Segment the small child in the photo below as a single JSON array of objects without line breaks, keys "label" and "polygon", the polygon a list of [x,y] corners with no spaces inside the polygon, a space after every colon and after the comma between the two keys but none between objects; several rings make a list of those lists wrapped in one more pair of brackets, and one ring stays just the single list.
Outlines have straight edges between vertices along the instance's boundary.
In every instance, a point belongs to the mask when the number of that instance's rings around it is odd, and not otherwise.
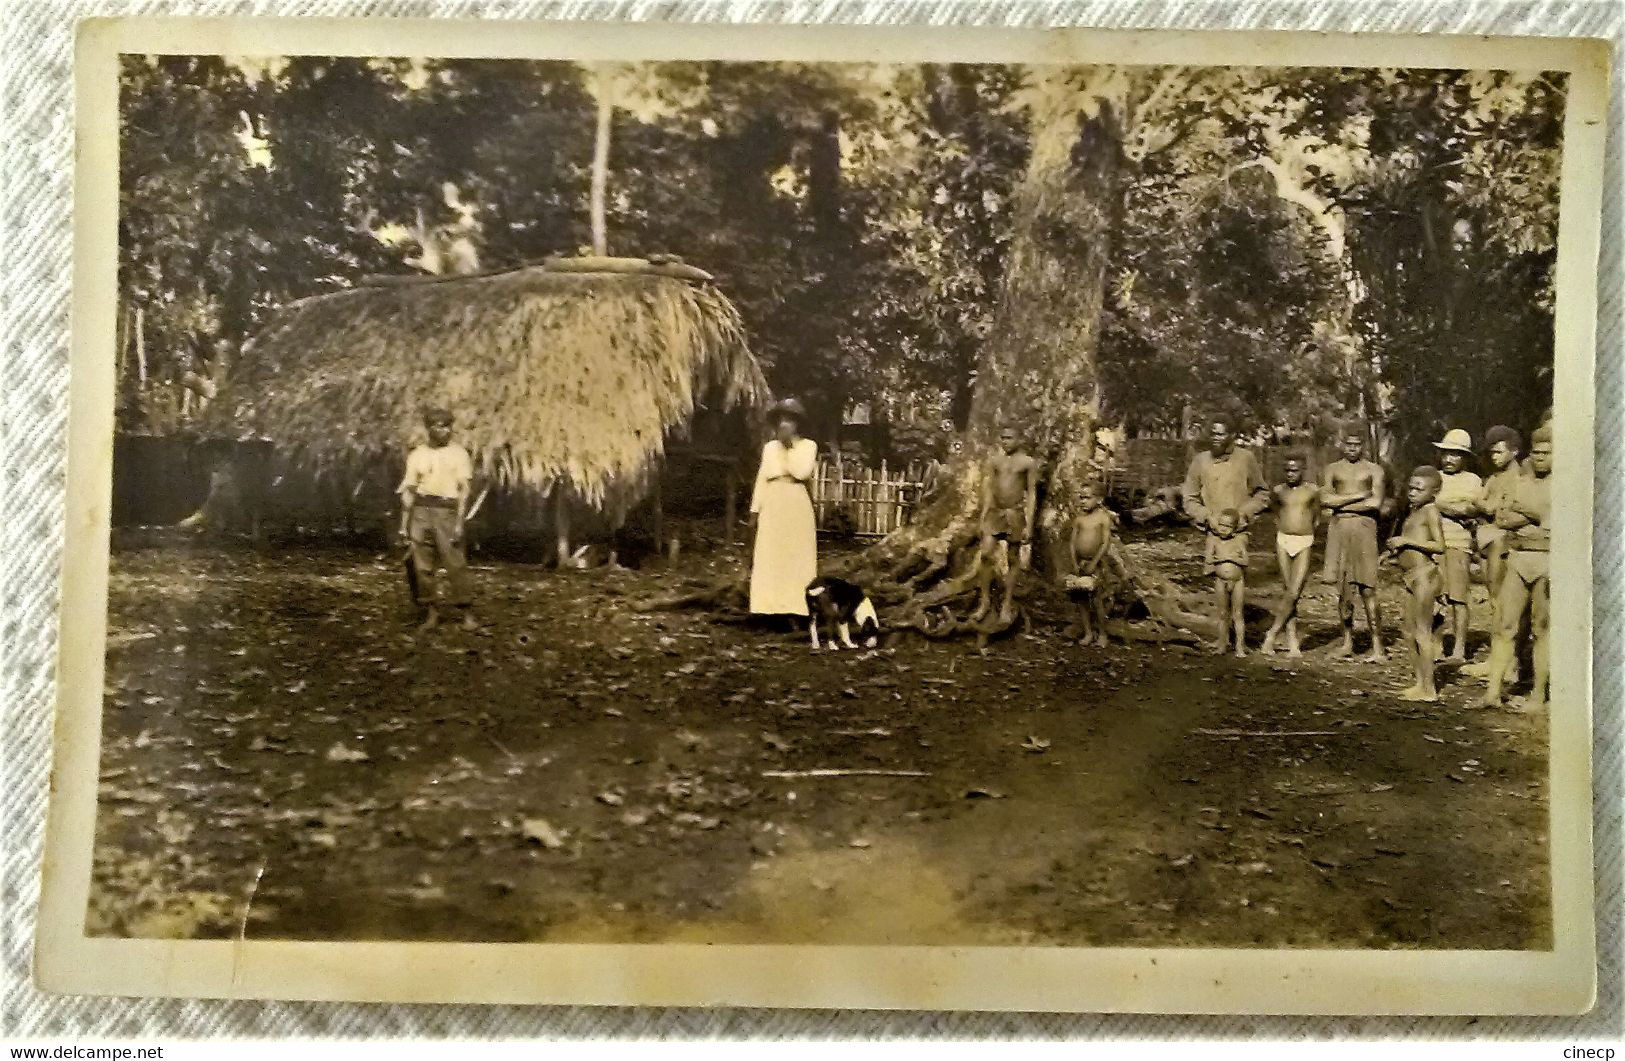
[{"label": "small child", "polygon": [[1289,655],[1296,658],[1302,655],[1296,618],[1298,605],[1308,577],[1310,557],[1317,527],[1321,492],[1318,485],[1304,481],[1307,462],[1300,454],[1287,456],[1284,467],[1284,482],[1271,490],[1272,501],[1277,510],[1277,557],[1281,571],[1283,587],[1282,602],[1260,648],[1266,654],[1274,653],[1276,640],[1285,630]]},{"label": "small child", "polygon": [[1234,653],[1238,658],[1246,656],[1244,626],[1245,577],[1247,561],[1248,533],[1240,529],[1241,517],[1236,509],[1225,509],[1213,516],[1209,523],[1209,569],[1214,575],[1221,635],[1214,648],[1215,654],[1223,654],[1229,646],[1232,630],[1234,637]]},{"label": "small child", "polygon": [[1398,693],[1400,698],[1408,701],[1437,702],[1438,696],[1434,674],[1439,639],[1435,633],[1436,610],[1445,586],[1438,558],[1447,550],[1443,522],[1435,502],[1442,483],[1441,473],[1435,467],[1423,465],[1413,470],[1407,489],[1410,511],[1399,534],[1388,539],[1387,548],[1396,557],[1403,571],[1407,597],[1404,637],[1415,655],[1415,682]]},{"label": "small child", "polygon": [[1082,632],[1082,643],[1104,646],[1109,642],[1104,619],[1110,592],[1105,578],[1115,570],[1116,560],[1112,553],[1114,520],[1111,512],[1103,507],[1102,491],[1098,483],[1090,482],[1082,488],[1079,500],[1079,512],[1073,519],[1070,544],[1074,574],[1065,581],[1077,605],[1078,621],[1075,629]]}]

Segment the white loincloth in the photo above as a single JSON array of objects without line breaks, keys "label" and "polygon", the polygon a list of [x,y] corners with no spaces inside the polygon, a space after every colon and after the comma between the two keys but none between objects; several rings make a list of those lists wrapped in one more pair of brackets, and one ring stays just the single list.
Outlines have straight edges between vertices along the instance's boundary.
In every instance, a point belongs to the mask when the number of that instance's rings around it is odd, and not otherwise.
[{"label": "white loincloth", "polygon": [[1294,558],[1312,547],[1315,536],[1311,534],[1289,534],[1278,532],[1277,537],[1278,547],[1284,551],[1289,558]]}]

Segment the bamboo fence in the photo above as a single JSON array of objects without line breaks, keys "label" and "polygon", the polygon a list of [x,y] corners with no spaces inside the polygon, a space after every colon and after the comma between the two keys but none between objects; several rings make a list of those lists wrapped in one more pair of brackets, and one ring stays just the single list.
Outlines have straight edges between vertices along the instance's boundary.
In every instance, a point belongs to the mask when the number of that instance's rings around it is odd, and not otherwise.
[{"label": "bamboo fence", "polygon": [[906,525],[923,490],[923,469],[915,462],[901,468],[891,468],[884,461],[877,469],[825,460],[819,463],[813,482],[813,498],[818,528],[827,531],[843,531],[865,537],[884,536]]}]

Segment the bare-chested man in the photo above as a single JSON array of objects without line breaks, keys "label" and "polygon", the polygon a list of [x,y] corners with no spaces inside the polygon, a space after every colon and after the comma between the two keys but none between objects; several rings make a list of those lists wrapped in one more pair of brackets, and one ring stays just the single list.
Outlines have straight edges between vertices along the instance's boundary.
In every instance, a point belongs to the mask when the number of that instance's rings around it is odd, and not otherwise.
[{"label": "bare-chested man", "polygon": [[1385,490],[1383,468],[1365,458],[1365,442],[1363,428],[1356,424],[1344,426],[1339,445],[1344,458],[1327,466],[1323,476],[1321,503],[1330,520],[1325,555],[1324,578],[1339,588],[1339,612],[1344,640],[1332,655],[1345,658],[1354,654],[1354,609],[1356,596],[1361,601],[1371,639],[1368,661],[1383,660],[1380,611],[1376,594],[1378,571],[1378,535],[1377,520]]},{"label": "bare-chested man", "polygon": [[1010,547],[1012,541],[1019,550],[1030,543],[1034,522],[1040,465],[1036,459],[1024,452],[1018,430],[1007,426],[1000,431],[1000,449],[990,457],[984,470],[980,514],[979,605],[973,616],[974,622],[983,619],[991,607],[991,586],[996,571],[1005,590],[1000,616],[1002,622],[1013,620],[1017,565],[1011,562]]},{"label": "bare-chested man", "polygon": [[1545,709],[1549,692],[1550,561],[1551,519],[1550,475],[1553,467],[1553,440],[1551,426],[1544,425],[1532,434],[1529,458],[1530,474],[1516,482],[1510,499],[1498,512],[1495,524],[1510,535],[1506,569],[1498,596],[1496,622],[1490,657],[1489,687],[1483,699],[1484,706],[1500,706],[1503,688],[1515,654],[1515,642],[1524,614],[1528,612],[1533,639],[1533,684],[1524,709],[1534,711]]},{"label": "bare-chested man", "polygon": [[1317,527],[1321,503],[1321,492],[1318,485],[1304,481],[1308,461],[1300,455],[1292,454],[1285,459],[1283,483],[1272,488],[1271,498],[1277,513],[1277,557],[1281,572],[1283,587],[1282,601],[1260,649],[1267,654],[1274,652],[1276,639],[1285,631],[1289,656],[1302,656],[1296,618],[1298,605],[1309,573],[1310,557]]}]

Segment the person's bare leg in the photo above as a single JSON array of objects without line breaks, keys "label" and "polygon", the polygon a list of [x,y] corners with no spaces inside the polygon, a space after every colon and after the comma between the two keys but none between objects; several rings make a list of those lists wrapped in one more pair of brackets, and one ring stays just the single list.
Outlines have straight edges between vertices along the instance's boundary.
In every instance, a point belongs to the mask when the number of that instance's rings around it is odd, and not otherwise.
[{"label": "person's bare leg", "polygon": [[1098,584],[1096,590],[1090,595],[1090,604],[1093,617],[1094,638],[1097,646],[1103,647],[1110,643],[1106,627],[1106,595],[1100,592]]},{"label": "person's bare leg", "polygon": [[[1421,700],[1425,702],[1437,702],[1438,696],[1435,675],[1435,665],[1437,642],[1433,620],[1432,597],[1417,602],[1415,621],[1415,635],[1418,645],[1418,677],[1421,688]],[[1429,593],[1437,593],[1437,582],[1428,586]]]},{"label": "person's bare leg", "polygon": [[1000,622],[1007,624],[1014,618],[1016,584],[1019,576],[1019,546],[1017,550],[1018,558],[1012,558],[1011,543],[1005,540],[1002,544],[1002,561],[999,572],[1002,585],[1003,599],[1000,611]]},{"label": "person's bare leg", "polygon": [[[1505,556],[1493,547],[1485,554],[1485,571],[1490,614],[1488,626],[1492,643],[1500,624],[1500,612],[1499,597],[1505,574]],[[1485,657],[1464,666],[1461,673],[1467,676],[1481,679],[1486,678],[1489,672],[1488,653]]]},{"label": "person's bare leg", "polygon": [[1212,652],[1217,655],[1223,655],[1229,647],[1229,592],[1223,577],[1214,575],[1216,609],[1215,614],[1219,629],[1218,639],[1212,647]]},{"label": "person's bare leg", "polygon": [[1408,701],[1419,701],[1426,697],[1425,668],[1431,668],[1434,655],[1431,632],[1431,616],[1425,632],[1422,620],[1424,586],[1407,586],[1404,620],[1404,643],[1412,656],[1413,682],[1398,693],[1399,698]]},{"label": "person's bare leg", "polygon": [[1453,647],[1448,659],[1456,663],[1464,663],[1466,659],[1466,646],[1469,630],[1469,609],[1465,603],[1455,602],[1451,605],[1453,640]]},{"label": "person's bare leg", "polygon": [[1239,578],[1230,584],[1230,620],[1235,628],[1235,655],[1239,658],[1246,655],[1246,582]]},{"label": "person's bare leg", "polygon": [[1366,658],[1368,662],[1379,662],[1385,659],[1381,630],[1380,608],[1374,587],[1360,586],[1360,594],[1370,634],[1371,645],[1369,653]]},{"label": "person's bare leg", "polygon": [[1353,630],[1354,616],[1354,598],[1359,592],[1353,584],[1345,581],[1341,585],[1338,605],[1340,622],[1342,630],[1342,641],[1330,654],[1335,658],[1346,658],[1352,656],[1354,652]]},{"label": "person's bare leg", "polygon": [[1287,589],[1287,609],[1288,655],[1299,658],[1302,654],[1299,638],[1297,613],[1309,575],[1310,549],[1304,549],[1292,561],[1291,576]]},{"label": "person's bare leg", "polygon": [[979,596],[978,604],[971,616],[971,621],[978,622],[985,618],[991,607],[991,591],[994,574],[993,567],[995,550],[998,544],[995,539],[985,535],[982,539],[977,560],[978,566],[977,584]]},{"label": "person's bare leg", "polygon": [[1549,599],[1549,579],[1543,578],[1534,587],[1531,594],[1531,607],[1533,682],[1527,705],[1529,710],[1540,710],[1546,708],[1549,698],[1549,684],[1550,670],[1549,647],[1550,608]]},{"label": "person's bare leg", "polygon": [[439,617],[436,605],[432,604],[427,606],[425,617],[417,628],[417,632],[422,633],[426,633],[436,628],[439,622]]},{"label": "person's bare leg", "polygon": [[1509,570],[1504,579],[1501,592],[1498,596],[1499,621],[1492,642],[1486,691],[1481,701],[1482,706],[1497,707],[1502,704],[1505,683],[1516,653],[1516,638],[1529,597],[1528,588],[1518,574]]},{"label": "person's bare leg", "polygon": [[1281,574],[1283,596],[1260,647],[1260,653],[1272,655],[1275,651],[1275,642],[1290,621],[1293,610],[1293,595],[1291,590],[1294,564],[1294,558],[1288,556],[1284,547],[1278,541],[1277,546],[1277,559]]}]

